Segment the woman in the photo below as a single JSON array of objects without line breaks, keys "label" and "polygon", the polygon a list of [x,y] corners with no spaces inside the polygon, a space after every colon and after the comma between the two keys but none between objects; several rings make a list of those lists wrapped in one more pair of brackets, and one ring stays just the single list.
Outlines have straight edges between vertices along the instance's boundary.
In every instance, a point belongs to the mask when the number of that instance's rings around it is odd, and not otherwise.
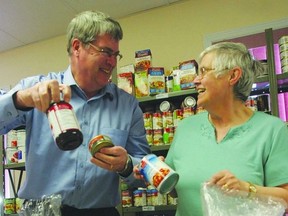
[{"label": "woman", "polygon": [[279,118],[260,112],[255,112],[245,106],[245,102],[251,91],[254,77],[256,73],[264,69],[259,62],[254,60],[244,45],[238,43],[224,42],[210,46],[202,52],[200,56],[198,76],[194,80],[198,94],[197,106],[203,107],[206,111],[182,120],[176,130],[175,136],[165,162],[177,171],[180,176],[176,189],[178,196],[178,206],[176,216],[198,216],[202,214],[200,191],[202,183],[209,181],[227,190],[235,190],[244,191],[251,195],[256,193],[280,198],[288,202],[288,133],[287,126]]}]

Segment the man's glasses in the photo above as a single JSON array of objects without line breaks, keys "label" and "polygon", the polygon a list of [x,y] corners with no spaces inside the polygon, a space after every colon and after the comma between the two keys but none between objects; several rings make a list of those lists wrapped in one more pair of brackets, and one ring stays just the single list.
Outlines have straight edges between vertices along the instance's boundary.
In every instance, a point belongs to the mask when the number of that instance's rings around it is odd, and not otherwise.
[{"label": "man's glasses", "polygon": [[107,48],[101,48],[96,46],[91,43],[89,43],[90,46],[94,48],[97,52],[101,53],[103,56],[108,57],[112,57],[112,56],[118,61],[120,61],[121,60],[123,56],[118,52],[113,53],[113,51]]}]

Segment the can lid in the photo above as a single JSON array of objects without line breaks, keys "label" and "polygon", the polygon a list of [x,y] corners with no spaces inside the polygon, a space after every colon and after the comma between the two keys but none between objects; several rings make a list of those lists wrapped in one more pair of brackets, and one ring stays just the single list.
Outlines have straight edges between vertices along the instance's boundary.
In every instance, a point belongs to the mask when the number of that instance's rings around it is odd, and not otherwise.
[{"label": "can lid", "polygon": [[162,103],[161,101],[160,107],[159,105],[160,108],[161,113],[162,112],[166,112],[170,110],[171,106],[169,102],[167,101],[163,101]]},{"label": "can lid", "polygon": [[91,155],[94,156],[96,152],[97,152],[101,149],[105,147],[112,147],[114,146],[112,142],[110,141],[99,141],[93,145],[92,146],[90,150]]},{"label": "can lid", "polygon": [[90,140],[88,147],[90,152],[93,157],[94,155],[94,154],[102,148],[105,147],[113,147],[114,145],[111,140],[110,137],[103,135],[98,135],[94,137]]},{"label": "can lid", "polygon": [[194,107],[196,105],[196,101],[195,98],[194,98],[190,96],[189,96],[185,98],[184,101],[184,106],[189,107]]},{"label": "can lid", "polygon": [[167,194],[171,192],[174,188],[178,182],[179,178],[179,174],[177,173],[173,173],[170,175],[165,176],[165,177],[162,181],[158,187],[158,191],[162,194]]}]

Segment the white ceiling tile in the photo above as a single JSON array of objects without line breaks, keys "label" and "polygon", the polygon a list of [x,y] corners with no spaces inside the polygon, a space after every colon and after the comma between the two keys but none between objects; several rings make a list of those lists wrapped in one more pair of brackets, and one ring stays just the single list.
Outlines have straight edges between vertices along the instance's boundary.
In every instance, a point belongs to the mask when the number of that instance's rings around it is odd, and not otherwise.
[{"label": "white ceiling tile", "polygon": [[150,9],[176,2],[181,0],[0,0],[0,52],[4,51],[35,42],[65,34],[67,26],[71,19],[77,14],[82,11],[89,10],[98,10],[106,13],[115,18],[119,18]]}]

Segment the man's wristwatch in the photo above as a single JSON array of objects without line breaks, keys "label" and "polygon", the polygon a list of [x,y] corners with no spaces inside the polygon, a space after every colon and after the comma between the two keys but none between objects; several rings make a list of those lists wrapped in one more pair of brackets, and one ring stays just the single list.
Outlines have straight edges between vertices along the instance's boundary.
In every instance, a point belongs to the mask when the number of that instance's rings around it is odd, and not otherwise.
[{"label": "man's wristwatch", "polygon": [[248,197],[252,197],[253,196],[257,193],[257,189],[255,185],[250,182],[248,182],[249,184],[249,190]]},{"label": "man's wristwatch", "polygon": [[130,158],[129,154],[126,162],[125,167],[121,172],[117,172],[120,176],[125,177],[129,176],[133,170],[133,165],[131,157]]}]

